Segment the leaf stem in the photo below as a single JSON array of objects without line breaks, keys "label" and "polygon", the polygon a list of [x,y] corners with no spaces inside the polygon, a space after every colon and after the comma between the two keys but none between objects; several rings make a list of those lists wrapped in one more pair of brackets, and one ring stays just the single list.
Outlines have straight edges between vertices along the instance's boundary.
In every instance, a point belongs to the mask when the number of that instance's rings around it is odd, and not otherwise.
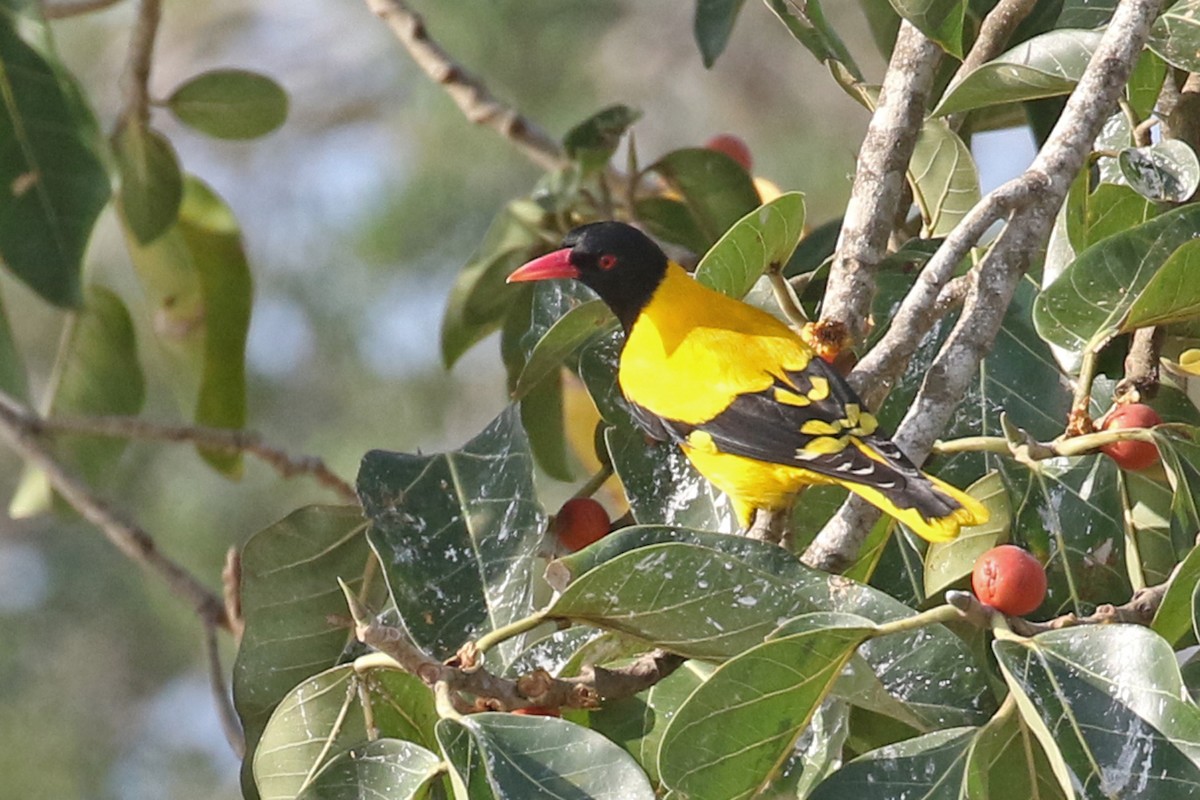
[{"label": "leaf stem", "polygon": [[533,614],[492,630],[475,641],[474,646],[478,653],[482,655],[493,647],[502,642],[527,632],[535,628],[546,620],[546,611],[540,611]]},{"label": "leaf stem", "polygon": [[870,635],[870,639],[895,633],[906,632],[937,624],[942,624],[962,619],[963,615],[958,608],[948,604],[944,604],[925,611],[912,616],[878,625]]},{"label": "leaf stem", "polygon": [[810,322],[804,310],[789,281],[783,276],[781,266],[772,264],[766,273],[772,287],[776,302],[790,323],[798,327],[803,327]]},{"label": "leaf stem", "polygon": [[614,473],[613,465],[609,463],[601,465],[600,469],[589,478],[572,497],[572,499],[588,498],[595,494]]}]

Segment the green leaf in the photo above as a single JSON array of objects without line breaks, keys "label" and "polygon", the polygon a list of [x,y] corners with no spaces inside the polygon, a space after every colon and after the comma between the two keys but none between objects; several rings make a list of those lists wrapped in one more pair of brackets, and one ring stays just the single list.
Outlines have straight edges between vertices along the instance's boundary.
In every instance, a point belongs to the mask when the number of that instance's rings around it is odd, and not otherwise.
[{"label": "green leaf", "polygon": [[992,472],[971,486],[968,492],[988,508],[991,515],[985,524],[965,528],[957,538],[948,542],[934,542],[926,549],[924,564],[924,592],[926,597],[933,597],[971,573],[978,558],[993,547],[1007,541],[1012,520],[1012,510],[1007,491],[999,472]]},{"label": "green leaf", "polygon": [[[253,288],[239,226],[227,204],[204,183],[190,175],[185,182],[183,200],[175,224],[147,246],[140,245],[134,237],[127,237],[130,254],[152,310],[155,336],[168,356],[180,404],[197,424],[232,429],[242,428],[246,419],[245,345],[249,329]],[[242,456],[198,447],[200,453],[211,466],[230,476],[240,475]]]},{"label": "green leaf", "polygon": [[1147,47],[1173,66],[1189,71],[1200,71],[1200,0],[1180,0],[1161,13],[1152,26]]},{"label": "green leaf", "polygon": [[348,749],[329,761],[296,798],[296,800],[360,800],[368,796],[385,797],[391,800],[420,800],[427,797],[432,783],[444,770],[440,757],[426,749],[410,742],[394,739],[377,739],[361,746]]},{"label": "green leaf", "polygon": [[[818,0],[810,0],[802,5],[790,3],[785,0],[767,0],[768,5],[797,41],[805,47],[822,63],[835,62],[842,64],[851,77],[859,81],[863,79],[861,71],[838,34],[828,23]],[[895,39],[895,31],[891,31],[891,40]]]},{"label": "green leaf", "polygon": [[239,69],[218,69],[199,74],[182,83],[166,100],[166,105],[181,122],[201,132],[217,138],[238,140],[258,138],[271,132],[283,124],[288,114],[288,95],[273,79],[263,75]]},{"label": "green leaf", "polygon": [[95,123],[74,80],[55,62],[47,31],[39,13],[20,14],[6,10],[0,13],[0,187],[0,263],[48,302],[61,306],[79,306],[83,301],[81,286],[82,260],[92,229],[110,194],[109,179],[97,153]]},{"label": "green leaf", "polygon": [[[534,492],[531,451],[515,407],[510,407],[482,432],[459,450],[430,456],[372,451],[365,455],[358,477],[358,492],[372,525],[368,538],[379,559],[397,609],[417,643],[441,659],[455,652],[462,644],[484,633],[526,616],[533,611],[534,560],[546,521]],[[505,663],[524,648],[524,637],[514,637],[498,647]]]},{"label": "green leaf", "polygon": [[[417,744],[428,750],[435,748],[434,728],[437,717],[432,693],[417,677],[392,669],[375,669],[360,675],[350,663],[325,671],[300,683],[280,702],[264,729],[252,761],[255,782],[262,798],[293,798],[307,789],[323,768],[339,769],[337,756],[379,737],[396,738]],[[364,715],[364,703],[369,704],[370,716]]]},{"label": "green leaf", "polygon": [[964,796],[965,772],[968,754],[975,734],[975,728],[951,728],[933,732],[867,753],[853,760],[820,784],[810,796],[811,800],[830,800],[853,797],[857,800],[887,800],[898,797],[920,797],[926,800],[955,800]]},{"label": "green leaf", "polygon": [[1170,643],[1174,645],[1194,628],[1193,598],[1196,587],[1200,585],[1200,546],[1192,549],[1180,563],[1179,569],[1169,585],[1153,618],[1152,629]]},{"label": "green leaf", "polygon": [[1118,162],[1122,175],[1138,193],[1152,201],[1178,203],[1187,200],[1200,185],[1200,163],[1191,147],[1179,139],[1169,139],[1144,147],[1123,149],[1118,155]]},{"label": "green leaf", "polygon": [[1193,240],[1184,243],[1170,255],[1133,301],[1120,325],[1121,332],[1128,332],[1140,328],[1187,320],[1200,316],[1200,242]]},{"label": "green leaf", "polygon": [[574,471],[568,451],[565,429],[562,375],[556,372],[549,375],[526,393],[519,403],[521,423],[528,437],[530,449],[536,464],[551,477],[559,481],[568,482],[574,480]]},{"label": "green leaf", "polygon": [[580,163],[584,173],[604,168],[612,157],[625,133],[642,115],[640,111],[624,105],[614,105],[602,110],[571,129],[565,136],[563,142],[568,157]]},{"label": "green leaf", "polygon": [[1073,30],[1055,30],[1032,38],[992,60],[974,69],[957,82],[950,86],[934,110],[933,115],[947,115],[989,106],[1066,94],[1072,90],[1084,71],[1101,37],[1101,32]]},{"label": "green leaf", "polygon": [[651,688],[632,697],[605,701],[601,708],[588,713],[588,726],[620,745],[631,754],[655,785],[661,781],[658,770],[659,750],[665,731],[679,708],[698,687],[713,674],[714,668],[704,662],[689,660]]},{"label": "green leaf", "polygon": [[1102,341],[1117,332],[1130,308],[1156,272],[1179,247],[1192,240],[1200,222],[1200,208],[1187,206],[1166,213],[1127,231],[1110,237],[1080,253],[1076,260],[1049,286],[1040,294],[1034,308],[1034,321],[1040,335],[1047,341],[1072,351],[1079,351]]},{"label": "green leaf", "polygon": [[1137,226],[1158,214],[1158,208],[1128,186],[1102,182],[1091,194],[1084,193],[1069,199],[1068,232],[1071,244],[1076,252],[1080,252],[1099,241]]},{"label": "green leaf", "polygon": [[1145,119],[1152,114],[1163,86],[1168,67],[1165,61],[1150,50],[1143,51],[1136,64],[1126,87],[1126,96],[1138,119]]},{"label": "green leaf", "polygon": [[543,211],[532,201],[512,202],[494,218],[476,254],[458,276],[448,298],[441,329],[441,347],[444,364],[449,368],[472,346],[499,327],[509,308],[520,295],[518,288],[505,285],[506,277],[520,265],[544,250],[545,244],[538,230]]},{"label": "green leaf", "polygon": [[950,54],[961,60],[963,54],[963,31],[967,7],[967,0],[890,0],[893,7],[900,15]]},{"label": "green leaf", "polygon": [[362,590],[363,572],[372,556],[365,537],[366,522],[360,509],[354,507],[310,506],[298,510],[251,537],[243,549],[241,559],[241,599],[245,628],[233,670],[233,693],[248,745],[252,749],[273,709],[297,683],[335,665],[351,638],[347,630],[328,624],[330,615],[346,616],[346,601],[336,580],[340,577],[357,591]]},{"label": "green leaf", "polygon": [[1055,24],[1057,28],[1097,29],[1107,25],[1117,4],[1117,0],[1063,0],[1061,11]]},{"label": "green leaf", "polygon": [[563,366],[567,359],[586,342],[600,332],[616,327],[613,315],[601,300],[592,300],[569,310],[540,338],[530,354],[521,372],[511,398],[519,401],[535,386]]},{"label": "green leaf", "polygon": [[0,299],[0,390],[19,400],[25,401],[28,396],[28,384],[20,353],[13,337],[7,314],[1,297]]},{"label": "green leaf", "polygon": [[478,800],[549,797],[570,800],[610,797],[632,800],[653,800],[655,795],[646,776],[624,750],[597,733],[562,719],[486,712],[437,722],[437,739],[456,779],[456,796]]},{"label": "green leaf", "polygon": [[1028,639],[1000,639],[992,645],[1022,717],[1028,722],[1046,750],[1059,752],[1070,775],[1058,776],[1065,792],[1084,797],[1179,797],[1200,790],[1200,709],[1187,700],[1174,654],[1165,640],[1144,627],[1127,625],[1107,625],[1053,631]]},{"label": "green leaf", "polygon": [[112,145],[120,180],[119,199],[123,219],[134,239],[141,245],[149,244],[167,231],[177,219],[183,194],[183,178],[175,151],[169,141],[157,131],[138,121],[126,121],[114,134]]},{"label": "green leaf", "polygon": [[656,238],[681,246],[693,253],[704,253],[712,242],[702,230],[686,204],[678,200],[660,196],[652,196],[637,200],[634,207],[635,218]]},{"label": "green leaf", "polygon": [[731,800],[753,796],[793,748],[795,741],[831,688],[846,662],[873,627],[866,619],[826,614],[815,614],[791,622],[788,635],[767,641],[723,663],[707,681],[697,688],[675,714],[663,736],[659,757],[659,770],[665,785],[694,800]]},{"label": "green leaf", "polygon": [[965,797],[997,797],[1036,798],[1040,800],[1066,800],[1061,788],[1054,776],[1054,767],[1029,728],[1018,713],[998,713],[982,728],[977,731],[968,754]]},{"label": "green leaf", "polygon": [[736,222],[759,206],[760,198],[751,178],[742,167],[726,155],[703,148],[689,148],[671,152],[651,166],[648,170],[659,173],[682,198],[706,244],[696,252],[705,252]]},{"label": "green leaf", "polygon": [[696,6],[693,27],[694,36],[701,53],[703,62],[706,68],[711,68],[720,54],[725,50],[738,14],[746,0],[696,0]]},{"label": "green leaf", "polygon": [[916,201],[924,219],[923,236],[930,237],[944,236],[954,229],[981,198],[978,171],[968,147],[944,119],[930,118],[922,126],[907,173]]},{"label": "green leaf", "polygon": [[696,269],[695,277],[700,283],[735,298],[743,298],[763,273],[772,269],[782,269],[794,251],[804,232],[805,210],[804,195],[790,191],[759,207],[735,223],[705,255]]},{"label": "green leaf", "polygon": [[[55,381],[48,389],[47,416],[136,415],[143,406],[145,390],[132,320],[120,298],[104,286],[88,286],[83,309],[70,316],[56,359]],[[101,481],[126,447],[125,439],[83,436],[62,436],[51,447],[57,459],[77,471],[89,482]],[[18,485],[8,511],[12,517],[27,517],[50,510],[53,495],[47,478],[41,470],[27,469]]]}]

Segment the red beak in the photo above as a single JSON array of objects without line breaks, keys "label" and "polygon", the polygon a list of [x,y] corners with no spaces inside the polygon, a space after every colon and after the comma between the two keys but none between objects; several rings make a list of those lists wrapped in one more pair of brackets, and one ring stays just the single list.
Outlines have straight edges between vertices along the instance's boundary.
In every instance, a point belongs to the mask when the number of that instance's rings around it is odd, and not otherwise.
[{"label": "red beak", "polygon": [[578,270],[570,261],[571,248],[564,248],[539,257],[523,265],[509,275],[507,279],[507,283],[563,278],[578,278],[580,274]]}]

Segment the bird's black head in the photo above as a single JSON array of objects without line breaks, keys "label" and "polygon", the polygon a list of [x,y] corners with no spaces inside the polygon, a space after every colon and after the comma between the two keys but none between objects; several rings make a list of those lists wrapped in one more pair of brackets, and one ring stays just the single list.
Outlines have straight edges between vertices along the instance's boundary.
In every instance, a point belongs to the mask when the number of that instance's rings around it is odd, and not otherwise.
[{"label": "bird's black head", "polygon": [[667,258],[661,249],[646,235],[629,225],[613,221],[604,221],[581,226],[570,231],[564,239],[562,248],[525,264],[509,276],[508,282],[528,281],[568,277],[577,279],[594,290],[611,309],[628,332],[666,273]]}]

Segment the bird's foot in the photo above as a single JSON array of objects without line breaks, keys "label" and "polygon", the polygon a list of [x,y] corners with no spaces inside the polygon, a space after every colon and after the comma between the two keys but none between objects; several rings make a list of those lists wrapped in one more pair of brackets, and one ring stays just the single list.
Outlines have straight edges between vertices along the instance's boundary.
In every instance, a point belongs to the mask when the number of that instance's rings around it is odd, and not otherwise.
[{"label": "bird's foot", "polygon": [[756,509],[752,524],[745,531],[745,537],[778,545],[783,541],[789,516],[786,510],[774,510]]}]

